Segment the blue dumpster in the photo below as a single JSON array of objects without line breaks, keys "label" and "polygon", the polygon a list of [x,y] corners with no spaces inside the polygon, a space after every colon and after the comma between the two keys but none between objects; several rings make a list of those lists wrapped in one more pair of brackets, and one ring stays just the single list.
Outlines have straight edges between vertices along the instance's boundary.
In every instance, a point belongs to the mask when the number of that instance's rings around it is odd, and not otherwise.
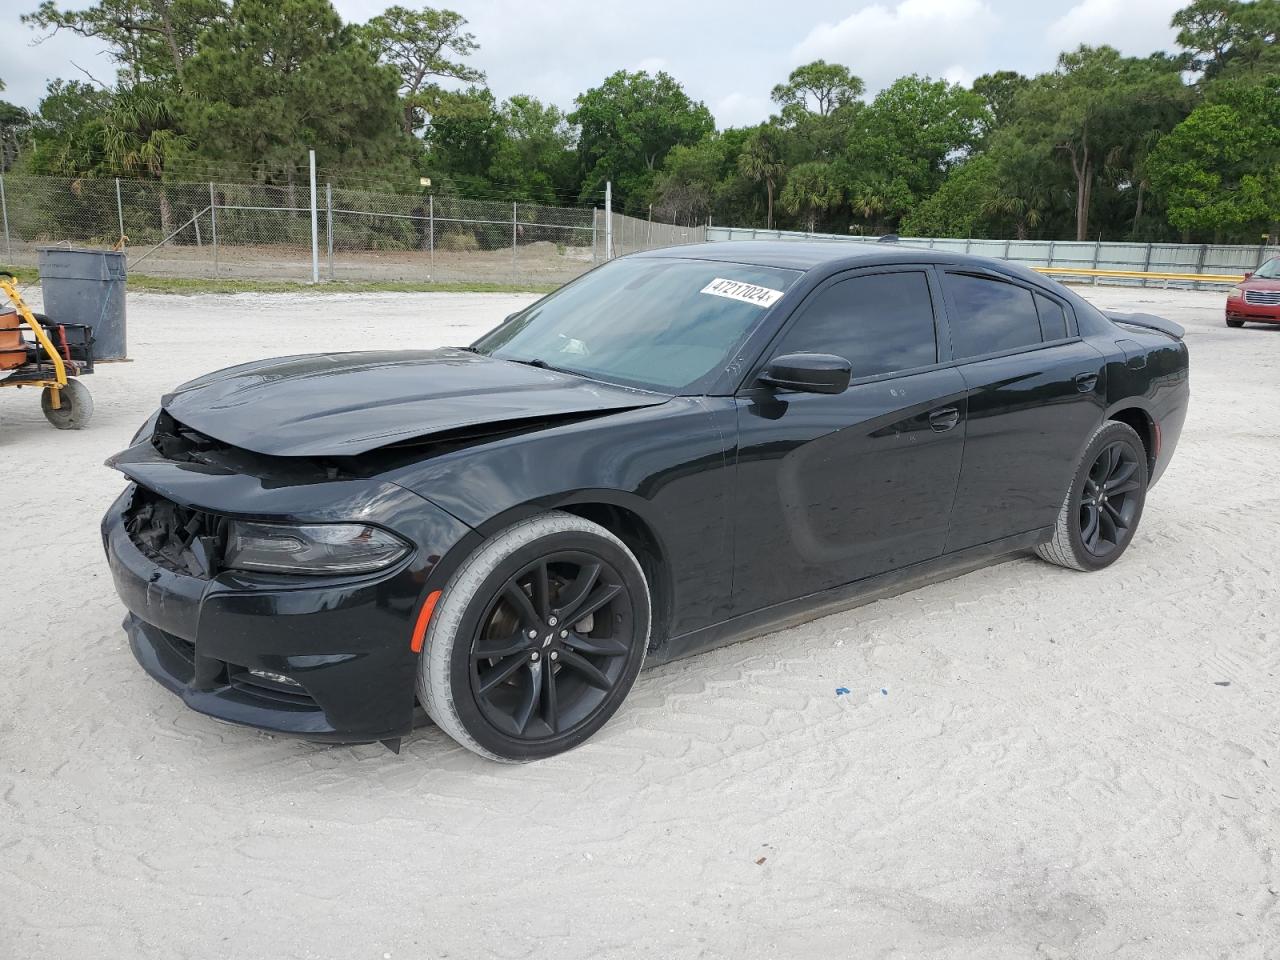
[{"label": "blue dumpster", "polygon": [[94,360],[120,360],[126,358],[126,255],[120,251],[58,247],[39,247],[38,262],[43,298],[43,311],[53,323],[82,324],[92,328]]}]

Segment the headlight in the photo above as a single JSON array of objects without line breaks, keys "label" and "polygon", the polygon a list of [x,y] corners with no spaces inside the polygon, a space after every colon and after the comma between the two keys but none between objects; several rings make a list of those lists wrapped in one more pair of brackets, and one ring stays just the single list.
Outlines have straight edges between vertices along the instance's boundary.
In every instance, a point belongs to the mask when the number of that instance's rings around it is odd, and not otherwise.
[{"label": "headlight", "polygon": [[240,521],[232,521],[229,525],[224,556],[225,566],[237,569],[293,574],[323,574],[366,573],[386,568],[407,555],[411,546],[396,535],[377,527],[353,523],[291,525]]},{"label": "headlight", "polygon": [[133,446],[150,437],[154,432],[161,410],[157,409],[144,423],[134,435],[130,442],[129,446]]},{"label": "headlight", "polygon": [[1243,299],[1243,288],[1239,287],[1231,287],[1228,292],[1228,299]]}]

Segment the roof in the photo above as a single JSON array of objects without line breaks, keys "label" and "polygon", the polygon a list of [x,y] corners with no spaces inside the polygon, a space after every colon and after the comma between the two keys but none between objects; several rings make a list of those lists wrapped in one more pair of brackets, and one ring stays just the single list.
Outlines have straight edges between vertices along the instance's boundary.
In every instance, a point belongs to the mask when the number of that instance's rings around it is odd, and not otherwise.
[{"label": "roof", "polygon": [[958,259],[983,260],[895,243],[880,243],[832,240],[730,240],[675,246],[635,254],[642,257],[698,259],[807,270],[820,266],[848,265],[852,266],[871,265],[878,263],[953,262]]},{"label": "roof", "polygon": [[824,273],[880,264],[945,264],[988,273],[1000,274],[1054,290],[1075,302],[1078,298],[1049,278],[1015,262],[945,250],[937,250],[900,243],[832,240],[742,240],[738,241],[716,241],[670,247],[633,254],[638,257],[695,259],[785,268],[807,271],[820,267]]}]

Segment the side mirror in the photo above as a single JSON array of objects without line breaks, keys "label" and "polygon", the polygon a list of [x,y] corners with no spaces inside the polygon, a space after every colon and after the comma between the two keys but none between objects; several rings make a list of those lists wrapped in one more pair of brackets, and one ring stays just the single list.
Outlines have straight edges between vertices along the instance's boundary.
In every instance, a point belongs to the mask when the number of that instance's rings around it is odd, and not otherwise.
[{"label": "side mirror", "polygon": [[1253,275],[1253,271],[1245,271],[1243,275],[1243,279],[1246,280],[1250,279]]},{"label": "side mirror", "polygon": [[771,360],[759,377],[759,381],[770,386],[800,392],[824,394],[840,394],[846,390],[851,380],[851,366],[848,360],[834,355],[810,353],[799,353],[779,356]]}]

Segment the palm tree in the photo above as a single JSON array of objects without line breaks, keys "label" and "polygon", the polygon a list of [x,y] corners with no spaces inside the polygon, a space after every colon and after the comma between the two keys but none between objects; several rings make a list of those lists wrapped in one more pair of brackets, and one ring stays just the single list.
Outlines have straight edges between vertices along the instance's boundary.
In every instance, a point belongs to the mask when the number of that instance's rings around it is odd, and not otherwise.
[{"label": "palm tree", "polygon": [[[139,172],[151,179],[162,180],[168,160],[189,145],[189,140],[176,129],[176,118],[164,93],[153,84],[144,83],[123,89],[117,94],[103,119],[103,136],[104,158],[109,167],[127,172]],[[159,209],[162,235],[167,236],[172,228],[172,210],[167,196],[162,185],[159,194]]]},{"label": "palm tree", "polygon": [[791,214],[806,213],[809,233],[815,232],[817,215],[838,204],[841,199],[841,191],[834,181],[829,163],[811,162],[799,165],[791,171],[786,185],[779,199],[780,205]]},{"label": "palm tree", "polygon": [[757,183],[764,182],[767,194],[767,229],[773,229],[773,195],[776,184],[785,172],[785,166],[779,158],[777,145],[772,135],[765,128],[761,128],[751,135],[738,159],[739,172],[746,178]]}]

